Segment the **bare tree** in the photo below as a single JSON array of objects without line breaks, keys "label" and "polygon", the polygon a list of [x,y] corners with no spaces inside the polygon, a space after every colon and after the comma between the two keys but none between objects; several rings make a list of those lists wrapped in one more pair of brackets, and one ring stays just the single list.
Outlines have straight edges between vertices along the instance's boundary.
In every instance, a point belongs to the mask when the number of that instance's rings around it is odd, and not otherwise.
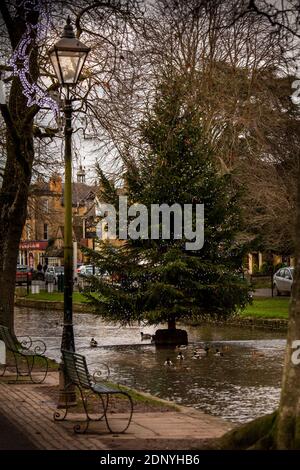
[{"label": "bare tree", "polygon": [[[297,350],[300,336],[300,207],[300,179],[299,144],[294,152],[295,183],[297,195],[294,211],[295,229],[295,244],[296,266],[289,313],[289,323],[282,383],[281,397],[279,407],[273,414],[258,419],[224,436],[219,447],[235,448],[300,449],[300,370]],[[300,46],[295,39],[299,39],[299,18],[300,10],[298,1],[280,2],[271,3],[264,1],[256,1],[252,0],[248,2],[242,1],[235,4],[233,22],[250,14],[265,18],[274,28],[272,34],[276,34],[282,42],[283,48],[291,43],[296,43],[296,48]],[[299,125],[297,131],[299,139]]]},{"label": "bare tree", "polygon": [[[112,158],[114,148],[116,157],[111,159],[115,171],[121,172],[127,165],[138,164],[138,153],[144,149],[140,136],[140,124],[153,100],[156,83],[164,76],[179,73],[190,85],[190,100],[198,110],[202,125],[218,159],[220,171],[233,172],[240,189],[250,240],[257,239],[262,249],[293,253],[293,224],[291,224],[296,195],[294,182],[297,163],[293,156],[299,142],[297,127],[298,111],[289,98],[293,77],[289,75],[289,58],[282,56],[282,45],[266,18],[255,15],[241,17],[239,21],[231,24],[232,16],[230,6],[236,2],[211,2],[195,0],[180,3],[173,0],[159,0],[145,11],[145,28],[136,39],[134,51],[127,54],[131,58],[123,64],[124,76],[129,77],[123,88],[111,87],[109,92],[112,99],[104,103],[96,95],[94,102],[93,136],[101,142],[101,147],[107,170],[107,155],[103,150],[103,131],[99,138],[99,116],[105,115],[106,139],[112,140],[109,152]],[[278,184],[282,189],[283,204],[279,205]],[[285,217],[276,217],[276,231],[274,231],[274,212]]]},{"label": "bare tree", "polygon": [[[120,60],[119,53],[139,12],[138,2],[134,0],[121,0],[89,1],[79,0],[62,2],[35,0],[29,3],[23,0],[15,0],[14,2],[2,1],[0,5],[1,23],[1,49],[7,60],[12,57],[13,75],[8,69],[9,94],[7,104],[0,104],[5,133],[5,149],[4,156],[5,162],[0,193],[0,323],[7,325],[13,332],[14,290],[16,266],[19,243],[25,219],[29,188],[32,177],[34,164],[40,169],[47,163],[44,157],[35,162],[35,139],[52,139],[58,130],[43,119],[43,99],[48,95],[43,91],[47,85],[49,91],[57,88],[53,74],[50,68],[46,52],[50,41],[37,37],[41,20],[41,9],[47,7],[52,26],[52,42],[57,39],[56,31],[60,33],[63,19],[70,13],[75,17],[78,36],[84,36],[85,40],[93,44],[93,51],[102,50],[97,55],[97,60],[92,52],[88,66],[88,79],[81,89],[82,104],[76,111],[84,113],[87,106],[87,93],[113,79]],[[17,70],[22,66],[26,74],[26,81]],[[26,55],[22,56],[24,49],[24,40],[26,40]],[[47,100],[48,107],[53,104],[52,100]]]},{"label": "bare tree", "polygon": [[[263,247],[281,249],[285,244],[289,252],[295,252],[297,259],[296,275],[291,303],[288,338],[281,401],[279,410],[225,436],[220,445],[226,447],[291,449],[300,447],[299,429],[300,369],[291,359],[300,336],[300,313],[299,309],[300,287],[300,254],[299,233],[300,229],[299,142],[299,111],[290,100],[291,88],[294,77],[293,59],[298,53],[294,38],[298,38],[299,16],[298,2],[292,0],[285,9],[286,2],[276,2],[277,7],[263,1],[218,2],[159,0],[146,12],[147,29],[145,36],[139,41],[135,57],[140,73],[132,85],[132,101],[137,100],[141,114],[146,113],[148,104],[152,99],[153,85],[159,78],[179,71],[190,83],[190,100],[198,109],[208,137],[215,146],[220,160],[220,171],[230,171],[236,173],[237,183],[246,190],[243,199],[249,223],[256,235],[263,235]],[[125,166],[139,161],[125,152],[121,155]],[[147,78],[147,87],[141,90],[140,100],[138,82],[142,74]],[[139,123],[139,115],[133,112],[134,122]],[[138,134],[138,125],[130,127]],[[122,109],[126,129],[126,112]],[[296,237],[291,237],[294,226]]]}]

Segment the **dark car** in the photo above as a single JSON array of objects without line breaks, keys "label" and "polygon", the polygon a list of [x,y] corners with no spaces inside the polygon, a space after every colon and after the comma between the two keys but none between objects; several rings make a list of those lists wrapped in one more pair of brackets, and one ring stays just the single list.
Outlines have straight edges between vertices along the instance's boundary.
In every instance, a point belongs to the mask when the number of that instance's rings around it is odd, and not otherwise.
[{"label": "dark car", "polygon": [[16,278],[16,284],[21,285],[23,284],[21,283],[27,283],[27,280],[30,284],[32,280],[32,272],[28,266],[22,265],[17,265]]}]

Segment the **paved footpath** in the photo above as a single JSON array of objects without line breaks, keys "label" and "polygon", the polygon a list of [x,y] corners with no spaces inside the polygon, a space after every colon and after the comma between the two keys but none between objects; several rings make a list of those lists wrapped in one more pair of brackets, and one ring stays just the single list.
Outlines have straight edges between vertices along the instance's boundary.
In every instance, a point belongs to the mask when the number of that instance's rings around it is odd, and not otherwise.
[{"label": "paved footpath", "polygon": [[253,294],[253,297],[256,298],[271,298],[272,296],[272,292],[271,288],[259,288],[261,289],[256,289]]},{"label": "paved footpath", "polygon": [[5,450],[36,450],[36,449],[32,442],[28,439],[24,433],[20,432],[18,428],[10,422],[7,418],[0,414],[0,451]]},{"label": "paved footpath", "polygon": [[189,443],[219,437],[231,428],[230,424],[220,419],[186,407],[180,407],[180,411],[134,413],[132,422],[126,434],[112,435],[108,433],[104,423],[93,423],[89,432],[83,435],[74,434],[73,429],[74,422],[67,421],[58,423],[53,421],[53,413],[55,409],[55,401],[43,393],[42,388],[58,383],[58,372],[50,372],[44,385],[22,384],[11,384],[0,382],[0,428],[1,434],[14,432],[18,434],[13,443],[8,439],[0,448],[15,449],[17,441],[22,449],[31,442],[36,449],[61,450],[101,450],[136,449],[151,448],[151,439],[155,450],[155,442],[160,442],[160,448],[175,448],[176,442],[182,442],[183,448],[194,448]]}]

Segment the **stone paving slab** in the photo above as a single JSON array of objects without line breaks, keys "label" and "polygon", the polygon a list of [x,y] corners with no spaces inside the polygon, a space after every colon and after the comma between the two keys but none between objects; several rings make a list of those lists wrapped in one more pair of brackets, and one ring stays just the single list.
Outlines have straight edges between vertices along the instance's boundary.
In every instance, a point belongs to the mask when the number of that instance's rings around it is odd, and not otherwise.
[{"label": "stone paving slab", "polygon": [[91,423],[89,432],[85,434],[75,434],[73,428],[77,415],[72,414],[72,421],[54,422],[53,416],[56,406],[53,400],[47,398],[42,392],[42,387],[51,385],[58,384],[58,372],[50,372],[44,385],[24,384],[10,384],[0,381],[0,413],[5,417],[39,449],[80,450],[110,450],[113,437],[113,449],[126,448],[126,442],[142,441],[151,439],[160,440],[184,440],[207,439],[219,437],[232,428],[232,425],[219,418],[207,415],[202,412],[185,407],[178,407],[178,411],[134,413],[130,427],[125,434],[115,435],[108,433],[105,423]]}]

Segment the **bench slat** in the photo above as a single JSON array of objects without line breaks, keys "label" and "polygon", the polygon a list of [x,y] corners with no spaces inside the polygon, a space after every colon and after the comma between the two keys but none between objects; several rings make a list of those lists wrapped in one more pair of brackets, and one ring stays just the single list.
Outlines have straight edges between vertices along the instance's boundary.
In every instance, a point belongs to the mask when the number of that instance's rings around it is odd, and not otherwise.
[{"label": "bench slat", "polygon": [[65,369],[67,374],[69,378],[74,384],[88,388],[91,388],[92,382],[88,370],[85,358],[84,356],[78,354],[63,350],[62,352],[63,356]]}]

